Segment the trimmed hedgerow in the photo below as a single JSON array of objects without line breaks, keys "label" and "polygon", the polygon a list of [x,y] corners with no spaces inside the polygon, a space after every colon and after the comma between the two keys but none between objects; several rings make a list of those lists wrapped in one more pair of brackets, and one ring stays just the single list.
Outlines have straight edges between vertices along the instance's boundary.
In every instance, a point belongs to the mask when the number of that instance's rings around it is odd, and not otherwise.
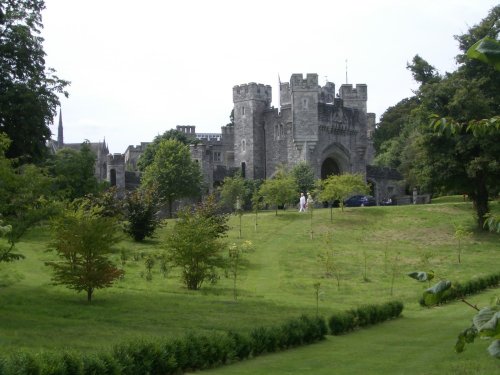
[{"label": "trimmed hedgerow", "polygon": [[327,333],[327,326],[323,318],[302,316],[296,319],[288,320],[280,326],[255,328],[248,336],[232,332],[201,335],[189,334],[180,339],[162,341],[160,340],[152,341],[140,340],[115,346],[112,351],[86,355],[75,353],[47,353],[35,354],[21,351],[0,359],[0,375],[101,375],[116,375],[120,374],[131,375],[139,374],[162,375],[174,374],[205,369],[248,358],[322,340]]},{"label": "trimmed hedgerow", "polygon": [[383,322],[387,320],[399,317],[403,310],[403,303],[396,301],[392,301],[379,305],[365,305],[358,307],[358,308],[336,313],[330,316],[328,323],[331,335],[338,335],[346,333],[358,328]]},{"label": "trimmed hedgerow", "polygon": [[[443,304],[448,302],[481,292],[491,287],[497,287],[500,283],[500,272],[498,273],[492,274],[485,276],[472,279],[468,281],[462,283],[458,282],[452,282],[451,288],[445,291],[439,300],[439,304]],[[422,296],[419,301],[420,305],[427,307]]]}]

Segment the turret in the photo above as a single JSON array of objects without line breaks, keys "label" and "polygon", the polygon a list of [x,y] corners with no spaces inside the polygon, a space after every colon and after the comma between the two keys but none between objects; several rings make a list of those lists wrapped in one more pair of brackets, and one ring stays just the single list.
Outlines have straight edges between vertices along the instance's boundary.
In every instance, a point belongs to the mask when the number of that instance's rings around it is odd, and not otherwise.
[{"label": "turret", "polygon": [[339,95],[342,100],[345,107],[353,108],[358,109],[366,113],[367,111],[367,84],[358,84],[353,88],[353,84],[344,84],[340,86]]},{"label": "turret", "polygon": [[234,154],[235,166],[240,169],[243,177],[251,179],[260,179],[265,177],[265,145],[264,122],[263,114],[265,110],[270,108],[270,104],[272,99],[272,87],[267,85],[252,83],[233,86],[234,117]]}]

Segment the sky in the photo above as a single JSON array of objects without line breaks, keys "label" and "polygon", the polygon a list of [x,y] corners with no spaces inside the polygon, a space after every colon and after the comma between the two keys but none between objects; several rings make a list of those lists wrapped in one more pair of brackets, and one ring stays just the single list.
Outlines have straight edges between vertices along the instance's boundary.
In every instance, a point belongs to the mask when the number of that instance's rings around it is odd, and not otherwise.
[{"label": "sky", "polygon": [[[406,66],[417,53],[442,73],[454,71],[458,45],[453,36],[465,33],[485,17],[498,0],[349,0],[283,0],[190,0],[176,1],[154,0],[45,0],[46,8],[42,13],[44,28],[42,32],[47,66],[55,69],[60,78],[70,81],[69,98],[61,97],[61,103],[65,143],[106,141],[111,153],[124,153],[128,146],[152,141],[154,137],[179,125],[195,125],[197,132],[220,133],[220,127],[228,123],[232,105],[232,88],[236,85],[252,82],[272,85],[273,105],[278,108],[278,79],[286,83],[293,73],[317,73],[322,86],[327,80],[335,83],[337,89],[346,82],[352,84],[363,83],[368,85],[368,111],[376,114],[378,120],[387,108],[412,95],[417,86]],[[50,129],[57,139],[58,115]]]}]

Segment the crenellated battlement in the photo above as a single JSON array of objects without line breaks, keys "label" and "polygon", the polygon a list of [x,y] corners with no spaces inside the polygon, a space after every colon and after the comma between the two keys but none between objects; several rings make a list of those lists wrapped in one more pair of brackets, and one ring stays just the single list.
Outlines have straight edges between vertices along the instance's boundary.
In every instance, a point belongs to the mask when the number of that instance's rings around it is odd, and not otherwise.
[{"label": "crenellated battlement", "polygon": [[107,162],[109,166],[113,165],[117,165],[124,164],[125,162],[125,158],[124,154],[116,153],[112,154],[108,154],[107,157]]},{"label": "crenellated battlement", "polygon": [[263,101],[270,105],[272,98],[272,89],[270,85],[259,84],[251,82],[253,83],[238,85],[233,87],[233,103],[249,100],[254,100]]},{"label": "crenellated battlement", "polygon": [[305,80],[302,74],[292,74],[290,81],[291,90],[294,91],[300,89],[314,90],[319,88],[318,83],[318,74],[314,73],[307,73]]},{"label": "crenellated battlement", "polygon": [[340,88],[339,93],[340,98],[344,99],[345,100],[367,100],[367,85],[365,84],[357,84],[354,88],[352,84],[342,84]]},{"label": "crenellated battlement", "polygon": [[196,132],[196,126],[192,125],[177,125],[176,128],[176,130],[185,134],[195,136]]}]

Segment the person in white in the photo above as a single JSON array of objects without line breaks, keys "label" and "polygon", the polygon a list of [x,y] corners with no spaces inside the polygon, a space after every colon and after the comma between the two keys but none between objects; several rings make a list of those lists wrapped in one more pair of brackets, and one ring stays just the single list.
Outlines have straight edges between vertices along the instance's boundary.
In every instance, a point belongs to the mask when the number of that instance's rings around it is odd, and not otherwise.
[{"label": "person in white", "polygon": [[299,202],[299,212],[305,212],[305,209],[306,199],[303,192],[301,194]]}]

